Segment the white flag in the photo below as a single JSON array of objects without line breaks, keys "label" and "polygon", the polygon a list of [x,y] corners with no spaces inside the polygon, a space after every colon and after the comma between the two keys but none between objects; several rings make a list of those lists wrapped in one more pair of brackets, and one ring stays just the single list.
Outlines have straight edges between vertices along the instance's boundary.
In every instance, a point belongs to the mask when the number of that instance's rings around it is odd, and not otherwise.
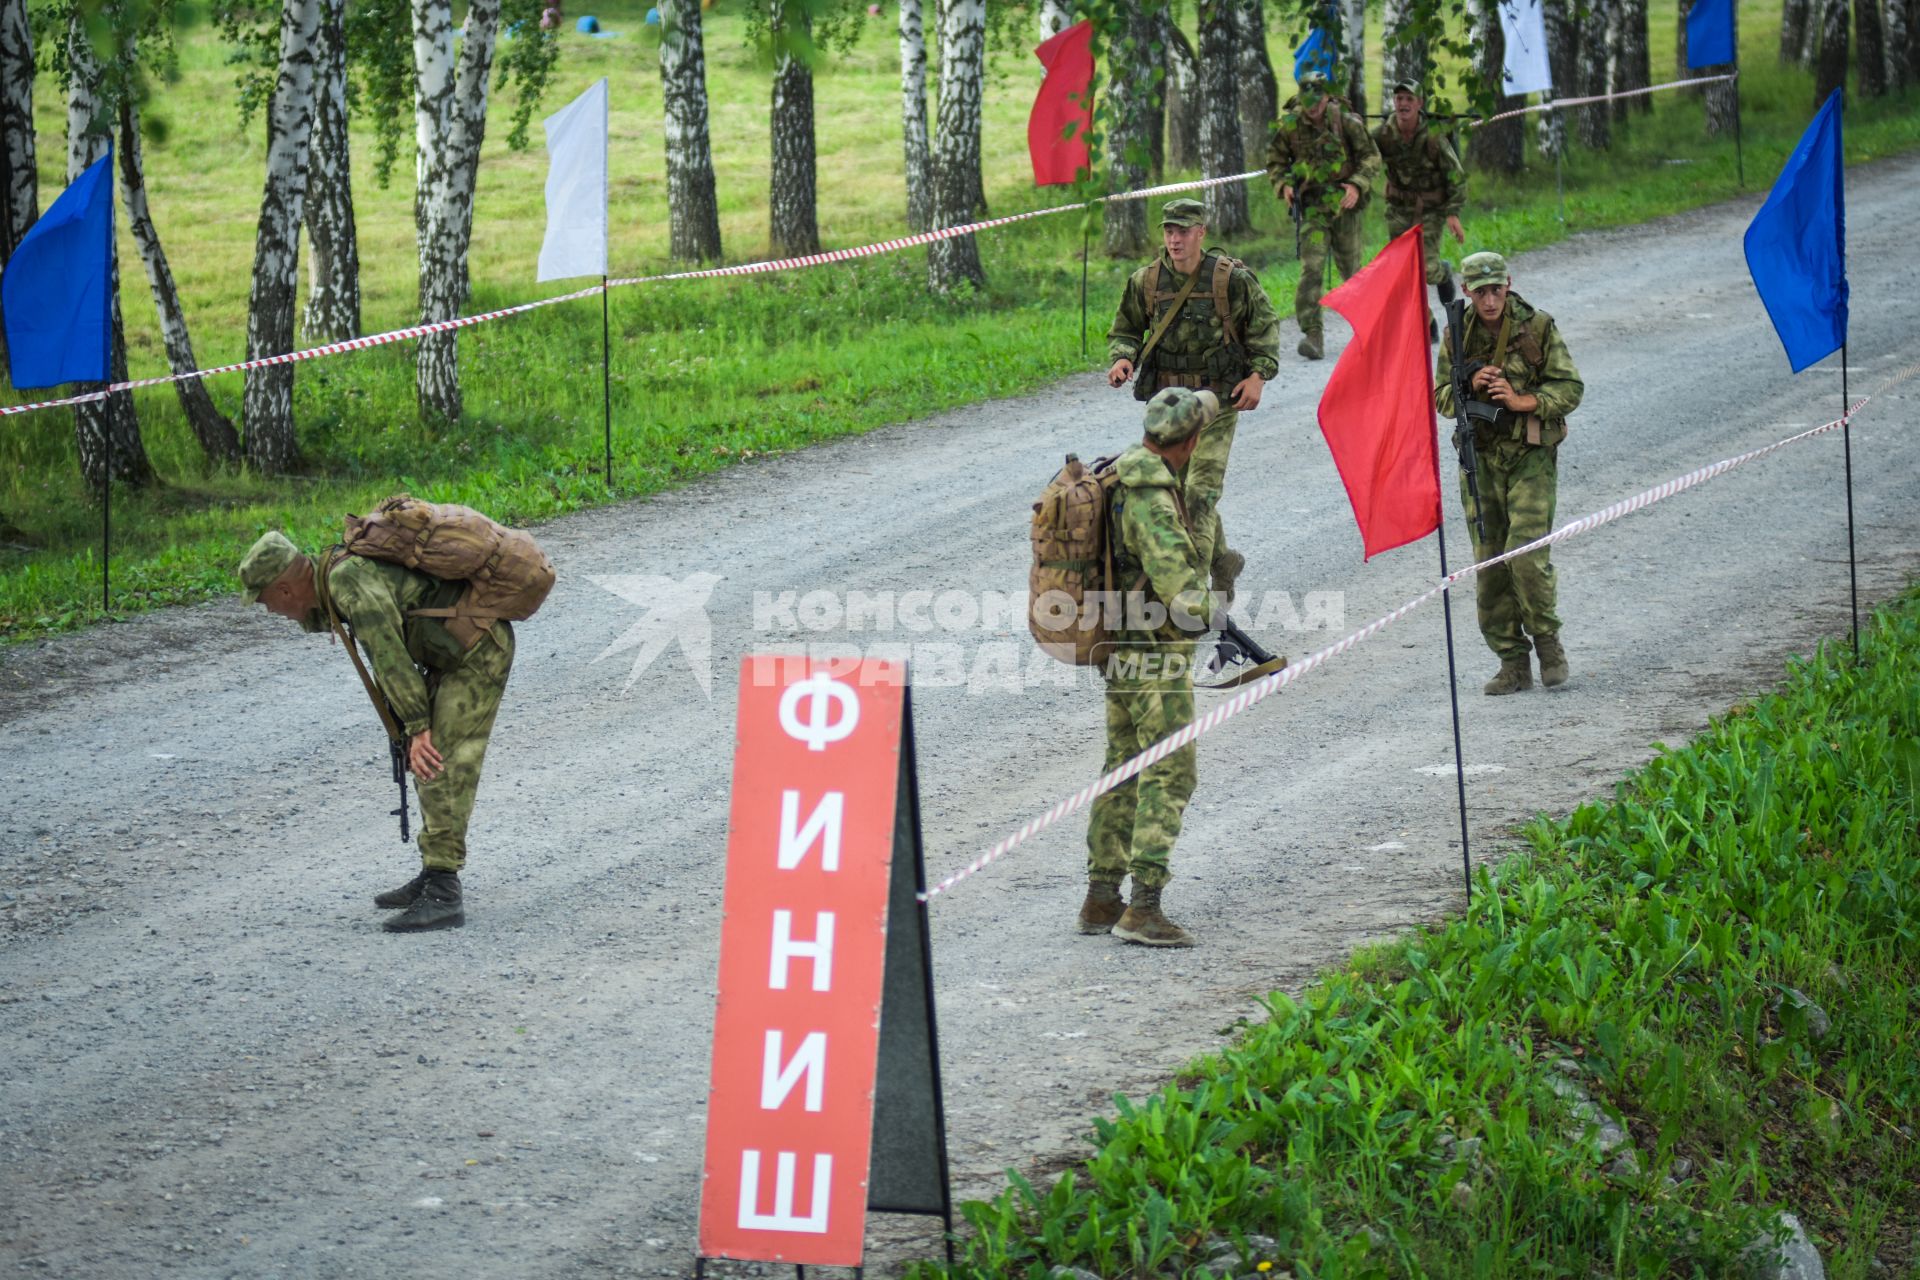
[{"label": "white flag", "polygon": [[538,281],[584,276],[605,276],[608,271],[608,82],[604,77],[562,110],[543,121],[549,157],[549,173],[546,185],[547,229],[538,262]]},{"label": "white flag", "polygon": [[1553,88],[1542,9],[1539,0],[1500,0],[1498,7],[1505,44],[1503,92],[1509,95],[1522,95],[1533,92],[1548,91]]}]

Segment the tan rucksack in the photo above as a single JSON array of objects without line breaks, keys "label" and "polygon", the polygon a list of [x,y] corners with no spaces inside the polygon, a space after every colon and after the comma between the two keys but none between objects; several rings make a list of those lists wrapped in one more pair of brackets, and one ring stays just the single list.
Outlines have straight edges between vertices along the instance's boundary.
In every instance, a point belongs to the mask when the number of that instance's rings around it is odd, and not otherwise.
[{"label": "tan rucksack", "polygon": [[444,581],[464,581],[468,588],[451,608],[409,610],[409,616],[440,617],[450,634],[466,649],[472,648],[495,620],[522,621],[536,613],[555,583],[555,569],[529,533],[505,527],[469,507],[451,504],[434,504],[401,493],[385,500],[368,517],[346,515],[343,550],[348,554],[397,563]]},{"label": "tan rucksack", "polygon": [[1102,665],[1109,649],[1108,628],[1117,592],[1108,515],[1109,499],[1119,480],[1112,458],[1100,458],[1089,469],[1074,455],[1070,455],[1033,507],[1031,535],[1033,553],[1028,610],[1030,631],[1048,656],[1073,665]]}]

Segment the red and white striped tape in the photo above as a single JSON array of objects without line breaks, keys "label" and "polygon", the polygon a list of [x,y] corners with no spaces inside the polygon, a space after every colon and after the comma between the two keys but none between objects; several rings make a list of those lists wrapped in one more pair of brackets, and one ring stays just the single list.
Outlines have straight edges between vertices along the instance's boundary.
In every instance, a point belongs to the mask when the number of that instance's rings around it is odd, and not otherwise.
[{"label": "red and white striped tape", "polygon": [[1843,417],[1749,452],[1701,468],[1574,521],[1537,540],[1447,575],[1426,591],[1338,641],[1250,685],[1189,724],[1024,824],[971,862],[918,895],[927,902],[974,875],[1036,835],[1138,775],[1143,770],[1412,613],[1466,577],[1597,528],[1776,451],[1843,426],[1873,397],[1865,396],[1856,401]]},{"label": "red and white striped tape", "polygon": [[1672,89],[1737,80],[1737,72],[1681,80],[1612,93],[1573,98],[1555,99],[1486,117],[1482,124],[1488,124],[1502,120],[1577,106],[1624,99]]}]

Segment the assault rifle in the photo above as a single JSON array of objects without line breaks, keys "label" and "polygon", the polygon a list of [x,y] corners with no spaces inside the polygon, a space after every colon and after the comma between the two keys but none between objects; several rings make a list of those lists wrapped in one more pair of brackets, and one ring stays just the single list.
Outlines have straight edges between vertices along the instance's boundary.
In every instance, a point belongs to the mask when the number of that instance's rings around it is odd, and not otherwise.
[{"label": "assault rifle", "polygon": [[1477,483],[1477,455],[1475,433],[1477,424],[1484,422],[1490,427],[1498,421],[1499,405],[1470,398],[1472,378],[1486,363],[1465,359],[1464,340],[1466,299],[1457,297],[1447,307],[1450,365],[1450,380],[1455,406],[1455,428],[1453,439],[1467,483],[1474,510],[1476,544],[1484,540],[1484,523]]},{"label": "assault rifle", "polygon": [[1223,609],[1215,626],[1220,635],[1215,652],[1208,665],[1208,672],[1215,674],[1223,673],[1227,668],[1251,663],[1247,670],[1241,671],[1218,683],[1199,687],[1219,690],[1230,689],[1252,682],[1285,667],[1288,659],[1270,653],[1236,625]]},{"label": "assault rifle", "polygon": [[399,807],[391,812],[399,818],[400,836],[403,843],[410,842],[408,795],[408,766],[406,748],[402,740],[390,737],[389,742],[393,777],[399,788]]}]

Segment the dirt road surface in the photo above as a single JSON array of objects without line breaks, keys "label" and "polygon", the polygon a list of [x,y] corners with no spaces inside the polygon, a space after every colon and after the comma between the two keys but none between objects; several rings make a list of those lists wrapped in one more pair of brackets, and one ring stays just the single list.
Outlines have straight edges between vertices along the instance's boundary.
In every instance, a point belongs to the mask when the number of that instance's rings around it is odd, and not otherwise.
[{"label": "dirt road surface", "polygon": [[[542,616],[525,624],[472,834],[468,927],[427,937],[384,935],[368,896],[412,874],[390,821],[384,745],[344,654],[233,602],[170,612],[7,653],[0,661],[0,1043],[0,1262],[19,1273],[68,1277],[556,1277],[685,1275],[694,1247],[738,657],[775,644],[913,644],[928,865],[941,876],[1099,771],[1101,702],[1093,691],[1042,684],[1018,618],[968,618],[967,601],[1024,591],[1027,506],[1065,453],[1115,451],[1137,432],[1138,405],[1094,376],[735,470],[668,496],[577,516],[541,530],[562,577]],[[1435,603],[1208,738],[1168,905],[1205,945],[1173,954],[1074,936],[1085,828],[1069,822],[933,902],[931,917],[953,1160],[961,1195],[991,1191],[1002,1169],[1068,1156],[1113,1091],[1150,1089],[1276,988],[1295,987],[1354,947],[1458,907],[1460,876],[1441,608]],[[1574,678],[1563,690],[1487,700],[1477,690],[1496,665],[1474,632],[1470,589],[1455,605],[1475,855],[1493,856],[1516,821],[1569,808],[1778,674],[1784,658],[1847,628],[1842,442],[1835,432],[1574,542],[1555,553]],[[1588,386],[1561,459],[1561,520],[1839,414],[1837,359],[1792,378],[1744,270],[1740,238],[1758,195],[1635,231],[1581,237],[1513,263],[1517,290],[1557,316]],[[1367,563],[1313,412],[1332,363],[1304,364],[1289,350],[1260,410],[1243,416],[1223,511],[1232,540],[1250,555],[1241,616],[1294,655],[1331,641],[1422,590],[1438,567],[1432,539]],[[1853,391],[1872,392],[1919,357],[1920,285],[1908,218],[1920,161],[1859,168],[1849,177]],[[1914,381],[1876,398],[1852,433],[1862,594],[1879,599],[1903,584],[1920,546]],[[923,630],[850,630],[833,606],[852,591],[894,596]],[[938,1239],[926,1220],[884,1220],[871,1229],[882,1270]],[[672,580],[686,606],[647,655],[646,578]],[[1469,544],[1451,491],[1449,541],[1457,564]]]}]

